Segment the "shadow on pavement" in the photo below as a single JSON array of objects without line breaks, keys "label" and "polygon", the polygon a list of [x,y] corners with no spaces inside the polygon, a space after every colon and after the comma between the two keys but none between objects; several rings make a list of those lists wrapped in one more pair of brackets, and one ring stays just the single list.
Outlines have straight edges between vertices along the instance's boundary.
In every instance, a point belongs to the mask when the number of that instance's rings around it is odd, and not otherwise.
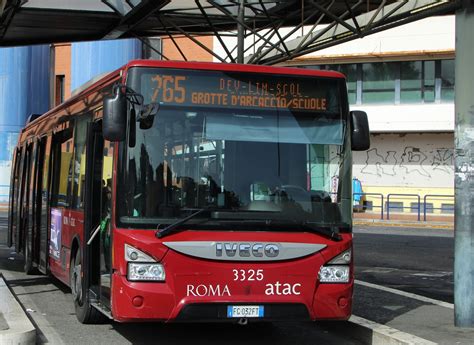
[{"label": "shadow on pavement", "polygon": [[[330,334],[328,330],[316,323],[306,322],[279,322],[275,323],[250,323],[245,326],[223,323],[214,323],[158,324],[154,323],[146,324],[123,324],[113,323],[113,328],[133,344],[143,344],[152,342],[162,344],[190,344],[196,345],[205,344],[281,344],[298,344],[298,345],[319,343],[324,344],[360,344],[355,340],[350,340],[346,337],[341,337]],[[139,333],[134,325],[138,325]]]}]

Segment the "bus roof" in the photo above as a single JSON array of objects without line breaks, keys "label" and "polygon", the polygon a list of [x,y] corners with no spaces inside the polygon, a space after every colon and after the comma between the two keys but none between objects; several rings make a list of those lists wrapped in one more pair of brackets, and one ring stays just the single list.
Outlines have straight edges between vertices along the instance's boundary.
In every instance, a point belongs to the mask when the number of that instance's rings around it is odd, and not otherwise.
[{"label": "bus roof", "polygon": [[239,64],[204,62],[192,62],[174,61],[152,60],[132,60],[123,68],[127,71],[129,68],[138,67],[158,67],[167,68],[188,69],[211,70],[241,72],[249,72],[275,74],[298,75],[305,75],[321,77],[340,78],[346,79],[342,73],[334,71],[305,69],[292,67],[271,66],[257,65]]}]

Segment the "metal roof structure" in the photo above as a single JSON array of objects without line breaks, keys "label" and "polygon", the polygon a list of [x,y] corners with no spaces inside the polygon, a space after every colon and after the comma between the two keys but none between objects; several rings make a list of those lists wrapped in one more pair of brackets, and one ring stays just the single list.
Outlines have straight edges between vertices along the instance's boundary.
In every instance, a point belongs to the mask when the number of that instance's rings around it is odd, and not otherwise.
[{"label": "metal roof structure", "polygon": [[[222,62],[243,62],[257,64],[274,64],[321,49],[430,16],[451,13],[460,6],[460,0],[229,0],[40,0],[0,0],[0,46],[9,46],[122,38],[167,37],[174,42],[177,36],[186,36]],[[218,39],[223,53],[218,54],[200,43],[196,37],[211,35]]]}]

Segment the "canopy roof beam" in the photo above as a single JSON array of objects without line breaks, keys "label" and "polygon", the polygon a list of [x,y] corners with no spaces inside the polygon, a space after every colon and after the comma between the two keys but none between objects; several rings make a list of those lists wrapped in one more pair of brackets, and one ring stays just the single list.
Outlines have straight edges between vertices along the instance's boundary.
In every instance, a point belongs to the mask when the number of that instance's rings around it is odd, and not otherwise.
[{"label": "canopy roof beam", "polygon": [[[459,1],[441,1],[435,2],[428,0],[408,1],[404,0],[383,6],[383,1],[377,9],[346,20],[344,20],[356,7],[360,5],[363,1],[358,2],[336,19],[328,10],[315,2],[312,3],[321,12],[335,20],[326,27],[318,30],[313,26],[311,31],[304,36],[286,42],[284,46],[292,52],[290,57],[281,53],[281,43],[279,43],[277,48],[269,48],[246,57],[246,62],[265,64],[273,64],[278,63],[319,50],[326,48],[364,36],[368,35],[430,16],[454,11],[459,5]],[[354,27],[349,24],[350,22],[355,23]],[[356,29],[359,27],[360,31]]]},{"label": "canopy roof beam", "polygon": [[[103,39],[114,39],[121,38],[124,34],[133,29],[152,15],[158,11],[164,6],[170,2],[170,0],[149,0],[133,1],[127,0],[127,4],[133,8],[127,13],[119,9],[124,7],[110,4],[112,0],[101,0],[105,3],[121,16],[121,21],[103,36]],[[116,0],[112,2],[121,2]]]},{"label": "canopy roof beam", "polygon": [[[186,56],[176,37],[184,35],[220,62],[235,62],[244,55],[244,62],[254,64],[275,64],[344,42],[359,38],[393,27],[433,15],[452,13],[460,6],[461,0],[271,0],[90,0],[72,1],[48,0],[0,0],[0,46],[5,46],[137,37],[161,37],[170,39],[183,59],[192,60],[194,56]],[[213,36],[215,44],[213,48],[207,47],[201,43],[198,36]]]}]

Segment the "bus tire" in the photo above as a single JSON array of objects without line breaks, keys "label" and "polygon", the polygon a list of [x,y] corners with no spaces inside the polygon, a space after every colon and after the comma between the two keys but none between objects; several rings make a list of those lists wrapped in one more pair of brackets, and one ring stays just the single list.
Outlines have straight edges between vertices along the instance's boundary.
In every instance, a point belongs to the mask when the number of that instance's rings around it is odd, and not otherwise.
[{"label": "bus tire", "polygon": [[37,273],[36,268],[34,267],[32,255],[32,247],[33,245],[32,240],[32,236],[31,231],[27,230],[27,234],[25,242],[24,251],[24,271],[27,275],[31,275]]},{"label": "bus tire", "polygon": [[102,314],[90,304],[89,296],[87,292],[84,288],[82,277],[81,249],[78,247],[75,253],[71,260],[70,271],[70,281],[71,291],[75,308],[76,317],[82,324],[93,324],[102,323],[105,319],[104,315]]}]

